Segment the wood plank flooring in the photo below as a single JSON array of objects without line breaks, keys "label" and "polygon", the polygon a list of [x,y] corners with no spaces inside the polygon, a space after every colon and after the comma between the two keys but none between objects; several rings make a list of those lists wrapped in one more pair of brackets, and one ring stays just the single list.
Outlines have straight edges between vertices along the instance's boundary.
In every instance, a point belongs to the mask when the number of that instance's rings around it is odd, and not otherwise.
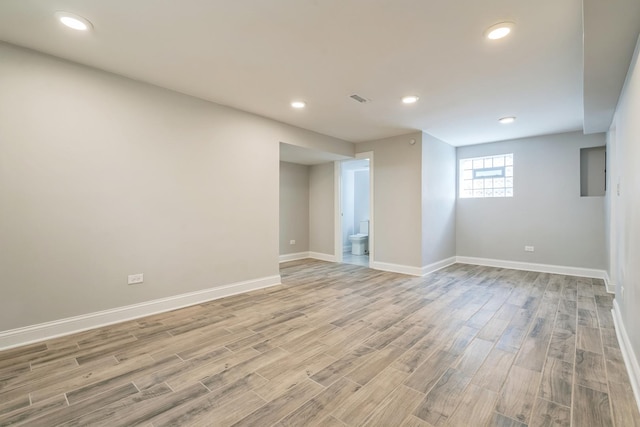
[{"label": "wood plank flooring", "polygon": [[458,264],[421,278],[371,270],[361,266],[306,260],[281,264],[283,285],[10,350],[0,352],[0,425],[63,426],[105,425],[112,426],[424,426],[614,426],[619,427],[640,426],[640,419],[611,319],[612,299],[601,280]]}]

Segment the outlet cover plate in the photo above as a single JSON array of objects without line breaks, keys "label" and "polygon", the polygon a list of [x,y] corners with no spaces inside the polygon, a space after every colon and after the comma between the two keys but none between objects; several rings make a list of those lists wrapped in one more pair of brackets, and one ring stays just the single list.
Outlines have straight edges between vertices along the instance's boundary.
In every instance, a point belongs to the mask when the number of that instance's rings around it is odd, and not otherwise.
[{"label": "outlet cover plate", "polygon": [[128,275],[128,285],[143,283],[143,273],[138,273],[140,274],[136,274]]}]

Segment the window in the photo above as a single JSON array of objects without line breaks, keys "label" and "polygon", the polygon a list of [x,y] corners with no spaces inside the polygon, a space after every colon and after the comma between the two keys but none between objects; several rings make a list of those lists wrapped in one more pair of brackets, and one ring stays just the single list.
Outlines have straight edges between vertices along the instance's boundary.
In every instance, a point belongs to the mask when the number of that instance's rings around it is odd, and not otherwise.
[{"label": "window", "polygon": [[508,197],[513,197],[513,153],[500,155],[463,159],[460,160],[459,169],[459,198],[465,198]]}]

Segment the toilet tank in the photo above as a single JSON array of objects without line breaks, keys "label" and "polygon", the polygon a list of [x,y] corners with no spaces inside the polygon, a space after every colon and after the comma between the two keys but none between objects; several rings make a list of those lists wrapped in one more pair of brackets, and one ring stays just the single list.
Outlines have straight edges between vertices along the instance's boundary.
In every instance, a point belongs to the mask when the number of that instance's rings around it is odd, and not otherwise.
[{"label": "toilet tank", "polygon": [[368,235],[369,233],[369,221],[367,220],[363,221],[360,221],[360,223],[359,234],[363,234]]}]

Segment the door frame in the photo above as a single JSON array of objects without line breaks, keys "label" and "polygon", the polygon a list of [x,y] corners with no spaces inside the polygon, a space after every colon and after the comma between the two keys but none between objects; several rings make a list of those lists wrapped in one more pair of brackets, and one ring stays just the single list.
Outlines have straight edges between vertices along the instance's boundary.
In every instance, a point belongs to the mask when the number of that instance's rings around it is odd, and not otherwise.
[{"label": "door frame", "polygon": [[[334,161],[334,205],[335,209],[334,218],[334,252],[336,262],[342,263],[343,257],[342,224],[342,163],[350,160]],[[356,154],[355,159],[369,159],[369,237],[368,241],[369,251],[369,269],[373,265],[375,254],[375,245],[374,206],[374,151],[369,151]]]}]

